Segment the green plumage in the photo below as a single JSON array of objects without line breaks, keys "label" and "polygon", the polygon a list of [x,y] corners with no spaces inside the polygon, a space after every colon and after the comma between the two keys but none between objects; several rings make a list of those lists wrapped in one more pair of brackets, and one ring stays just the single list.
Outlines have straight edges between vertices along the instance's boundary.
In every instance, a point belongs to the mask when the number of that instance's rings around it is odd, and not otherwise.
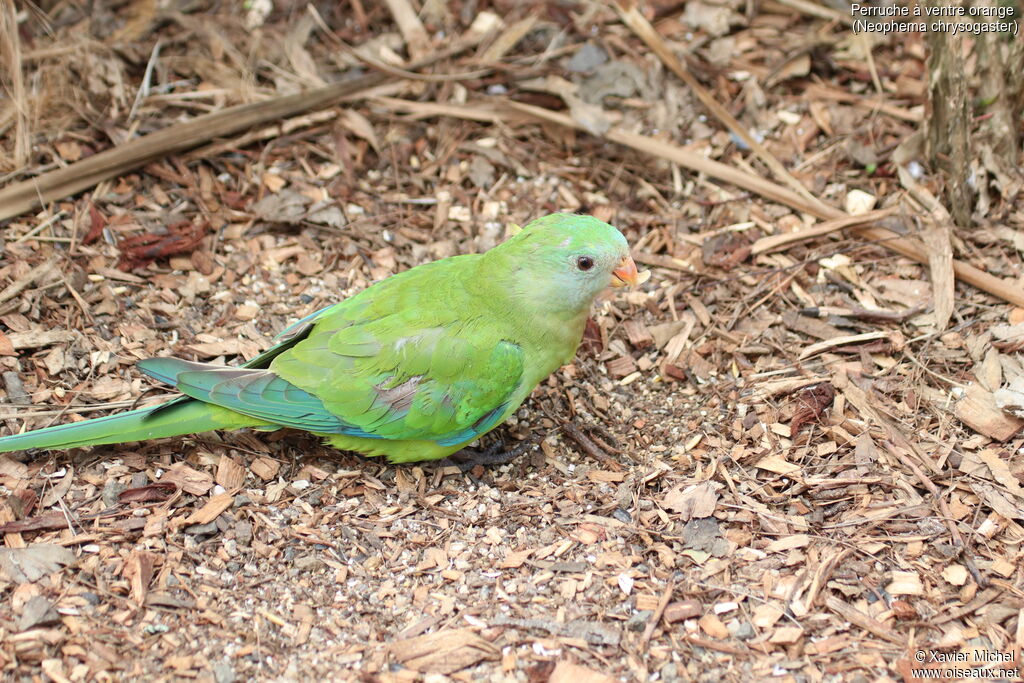
[{"label": "green plumage", "polygon": [[482,255],[457,256],[426,264],[393,276],[344,301],[313,314],[282,333],[277,345],[241,367],[214,366],[169,358],[149,359],[138,364],[141,371],[178,389],[184,396],[162,406],[0,438],[0,452],[33,448],[65,448],[156,438],[218,429],[294,427],[322,435],[335,447],[401,462],[437,459],[449,455],[500,424],[520,406],[540,381],[575,355],[591,303],[627,261],[636,276],[625,240],[616,229],[591,217],[556,214],[534,221],[511,239]]}]

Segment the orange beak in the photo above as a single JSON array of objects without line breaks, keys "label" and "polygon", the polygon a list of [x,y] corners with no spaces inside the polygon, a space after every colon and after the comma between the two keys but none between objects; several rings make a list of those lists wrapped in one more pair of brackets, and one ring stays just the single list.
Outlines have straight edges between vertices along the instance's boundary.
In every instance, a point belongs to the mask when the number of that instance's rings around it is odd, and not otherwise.
[{"label": "orange beak", "polygon": [[645,280],[646,278],[641,279],[637,269],[636,265],[631,256],[627,255],[622,260],[612,274],[611,286],[615,287],[630,286],[635,286]]}]

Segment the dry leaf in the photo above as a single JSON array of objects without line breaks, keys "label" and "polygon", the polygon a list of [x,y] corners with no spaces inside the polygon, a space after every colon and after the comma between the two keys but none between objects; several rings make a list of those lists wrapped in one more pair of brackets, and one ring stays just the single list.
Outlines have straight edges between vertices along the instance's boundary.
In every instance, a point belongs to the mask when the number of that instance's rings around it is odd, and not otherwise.
[{"label": "dry leaf", "polygon": [[138,503],[164,501],[169,499],[177,492],[178,488],[177,483],[162,481],[151,484],[145,486],[127,489],[118,494],[118,501],[123,504],[130,503]]},{"label": "dry leaf", "polygon": [[799,466],[785,461],[782,457],[775,455],[770,455],[760,460],[756,463],[756,467],[781,475],[789,475],[799,471]]},{"label": "dry leaf", "polygon": [[684,485],[677,486],[666,493],[662,502],[663,507],[679,513],[683,522],[695,518],[712,517],[719,497],[716,490],[722,485],[709,481],[683,488]]},{"label": "dry leaf", "polygon": [[173,483],[187,493],[194,495],[205,495],[213,485],[213,478],[209,473],[198,471],[180,462],[173,465],[158,481]]},{"label": "dry leaf", "polygon": [[378,138],[374,129],[370,121],[356,110],[350,108],[345,110],[339,121],[352,133],[368,142],[377,154],[380,154],[380,146]]},{"label": "dry leaf", "polygon": [[74,479],[74,468],[69,466],[66,473],[56,485],[46,491],[39,504],[40,508],[44,509],[53,505],[64,497],[70,489]]},{"label": "dry leaf", "polygon": [[0,569],[9,580],[19,584],[36,581],[43,577],[58,571],[63,567],[73,565],[76,561],[75,553],[61,546],[48,544],[36,544],[25,548],[0,548]]}]

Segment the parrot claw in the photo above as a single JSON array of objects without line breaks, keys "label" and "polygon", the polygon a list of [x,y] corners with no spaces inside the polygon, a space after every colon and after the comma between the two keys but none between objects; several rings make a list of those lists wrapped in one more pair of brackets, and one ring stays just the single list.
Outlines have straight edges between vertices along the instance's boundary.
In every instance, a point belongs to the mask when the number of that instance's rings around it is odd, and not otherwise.
[{"label": "parrot claw", "polygon": [[510,463],[522,455],[534,445],[532,441],[527,440],[519,443],[511,448],[506,448],[504,441],[498,440],[487,447],[482,449],[464,448],[448,457],[448,460],[464,474],[473,470],[478,466],[489,467]]}]

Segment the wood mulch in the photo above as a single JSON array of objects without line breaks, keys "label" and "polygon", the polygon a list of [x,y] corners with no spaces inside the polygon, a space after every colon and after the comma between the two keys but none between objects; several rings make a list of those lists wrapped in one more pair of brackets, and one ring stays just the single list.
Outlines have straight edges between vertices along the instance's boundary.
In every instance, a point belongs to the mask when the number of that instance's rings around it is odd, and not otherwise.
[{"label": "wood mulch", "polygon": [[[167,6],[143,1],[109,5],[0,3],[5,93],[0,98],[0,214],[9,189],[202,114],[304,91],[366,72],[380,79],[347,100],[145,161],[74,194],[10,216],[0,232],[0,430],[5,434],[164,400],[132,364],[157,354],[228,363],[255,356],[286,324],[426,260],[489,249],[515,225],[557,209],[590,213],[620,227],[653,277],[637,291],[610,290],[599,302],[577,359],[544,382],[495,438],[532,445],[511,464],[464,473],[444,463],[393,466],[332,450],[307,434],[234,432],[0,459],[0,672],[9,680],[498,680],[502,681],[711,680],[911,680],[918,665],[1019,668],[1024,635],[1024,466],[1024,309],[893,250],[896,234],[914,242],[941,223],[941,180],[918,159],[894,161],[924,116],[925,49],[918,35],[855,37],[837,11],[802,1],[651,3],[632,13],[601,4],[388,0],[325,4],[242,2]],[[1024,218],[1019,167],[1007,170],[988,150],[976,159],[976,225],[947,240],[955,258],[1024,293]],[[723,182],[715,167],[697,172],[701,158],[716,161],[795,196]],[[873,211],[864,221],[890,237],[821,223]],[[728,129],[724,115],[737,117],[759,150]],[[411,60],[435,61],[407,79]],[[971,131],[984,149],[984,116]],[[713,103],[677,75],[682,68]]]}]

